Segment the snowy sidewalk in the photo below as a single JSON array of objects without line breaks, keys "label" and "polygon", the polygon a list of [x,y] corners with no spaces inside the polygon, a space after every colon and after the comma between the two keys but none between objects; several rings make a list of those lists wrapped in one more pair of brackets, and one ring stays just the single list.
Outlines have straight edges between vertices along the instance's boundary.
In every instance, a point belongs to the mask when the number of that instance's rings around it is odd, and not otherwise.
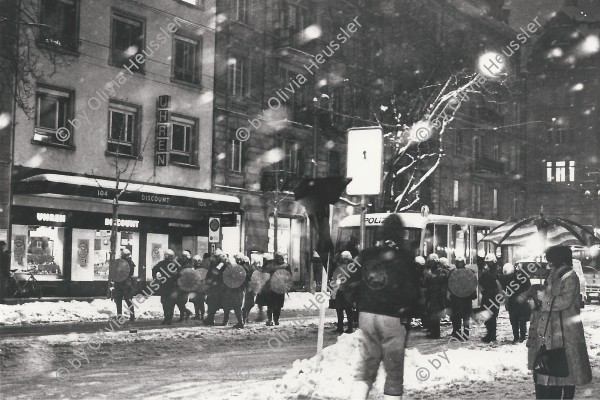
[{"label": "snowy sidewalk", "polygon": [[[443,340],[427,340],[424,346],[409,347],[406,351],[404,378],[405,395],[411,399],[445,399],[449,398],[472,399],[529,399],[535,397],[531,374],[527,367],[527,348],[525,343],[514,345],[501,341],[493,345],[483,343],[479,340],[483,330],[476,328],[471,340],[465,344],[449,343],[447,338]],[[317,398],[321,400],[349,399],[353,380],[356,375],[359,359],[359,350],[362,333],[359,329],[353,334],[340,336],[337,343],[323,350],[323,358],[318,364],[317,357],[296,361],[282,378],[266,385],[249,388],[252,392],[231,395],[225,399],[259,398],[271,400]],[[576,398],[600,399],[600,306],[587,306],[582,312],[586,340],[594,377],[591,384],[577,388]],[[512,338],[510,324],[503,309],[498,325],[499,340]],[[369,399],[382,399],[385,374],[382,365]],[[420,342],[424,333],[414,331],[415,339]],[[217,398],[205,397],[212,400]]]},{"label": "snowy sidewalk", "polygon": [[[34,302],[15,305],[8,305],[0,304],[0,326],[63,323],[70,323],[104,321],[117,315],[115,302],[108,299],[96,299],[90,302],[82,301]],[[312,305],[312,310],[316,310],[313,304],[315,296],[307,292],[293,292],[285,299],[284,310],[307,311]],[[163,319],[163,311],[159,296],[152,296],[142,303],[136,311],[136,319]],[[191,302],[187,308],[193,309]],[[325,307],[328,304],[326,300]]]}]

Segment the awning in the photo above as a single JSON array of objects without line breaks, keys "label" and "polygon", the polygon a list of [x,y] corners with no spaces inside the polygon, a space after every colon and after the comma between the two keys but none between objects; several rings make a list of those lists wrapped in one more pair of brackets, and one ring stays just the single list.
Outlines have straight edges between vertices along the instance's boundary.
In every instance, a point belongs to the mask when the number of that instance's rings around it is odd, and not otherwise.
[{"label": "awning", "polygon": [[118,198],[122,201],[159,205],[185,207],[210,211],[240,212],[240,201],[237,197],[226,195],[146,184],[119,182],[118,187],[115,180],[103,179],[57,174],[40,174],[22,180],[16,184],[15,194],[54,194],[112,200],[122,190],[127,186],[127,190]]}]

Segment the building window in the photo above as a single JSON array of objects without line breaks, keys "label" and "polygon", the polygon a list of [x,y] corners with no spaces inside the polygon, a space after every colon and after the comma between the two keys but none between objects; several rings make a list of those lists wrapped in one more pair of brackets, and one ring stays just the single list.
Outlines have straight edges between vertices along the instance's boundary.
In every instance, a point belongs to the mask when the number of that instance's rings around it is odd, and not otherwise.
[{"label": "building window", "polygon": [[492,214],[495,216],[499,215],[498,214],[498,191],[497,189],[493,189],[492,192]]},{"label": "building window", "polygon": [[513,145],[511,145],[510,150],[510,170],[514,172],[518,170],[518,149]]},{"label": "building window", "polygon": [[482,211],[481,210],[481,185],[479,184],[473,184],[472,189],[472,205],[473,211],[478,212]]},{"label": "building window", "polygon": [[192,119],[176,116],[172,116],[172,135],[170,157],[171,162],[186,164],[191,165],[196,165],[195,154],[194,150],[196,141],[196,121]]},{"label": "building window", "polygon": [[462,132],[456,132],[455,135],[454,139],[455,145],[455,154],[457,155],[461,154],[463,145],[463,137]]},{"label": "building window", "polygon": [[79,13],[78,6],[78,2],[74,0],[43,0],[40,5],[40,23],[47,26],[40,27],[40,40],[43,44],[55,46],[72,51],[77,51],[78,45],[78,17]]},{"label": "building window", "polygon": [[44,87],[38,87],[36,93],[36,115],[33,141],[43,143],[50,143],[60,145],[72,145],[73,141],[72,134],[73,127],[68,125],[68,120],[72,117],[73,107],[73,92],[64,90],[52,89]]},{"label": "building window", "polygon": [[303,85],[299,88],[295,87],[293,81],[298,74],[299,73],[285,67],[280,66],[279,73],[280,84],[282,88],[287,87],[293,87],[295,92],[292,94],[287,91],[285,103],[289,106],[289,110],[291,110],[291,114],[288,118],[297,122],[309,122],[305,120],[308,103],[308,85]]},{"label": "building window", "polygon": [[338,151],[331,150],[329,152],[328,175],[328,176],[332,177],[341,176],[343,175],[341,169],[341,161],[340,152]]},{"label": "building window", "polygon": [[137,152],[135,148],[137,139],[138,131],[137,125],[138,123],[138,108],[115,103],[109,104],[109,127],[108,152],[116,154],[135,156]]},{"label": "building window", "polygon": [[455,208],[455,209],[459,207],[459,182],[458,180],[454,180],[453,183],[453,208]]},{"label": "building window", "polygon": [[174,43],[173,74],[175,79],[184,81],[196,84],[200,83],[201,59],[200,53],[201,53],[200,45],[198,41],[180,37],[175,37]]},{"label": "building window", "polygon": [[575,161],[569,161],[569,165],[568,163],[569,169],[569,181],[574,182],[575,180]]},{"label": "building window", "polygon": [[143,72],[145,64],[136,62],[135,57],[138,53],[145,57],[141,52],[144,47],[144,26],[143,22],[135,20],[118,15],[113,15],[111,60],[113,65],[127,67],[131,71]]},{"label": "building window", "polygon": [[473,147],[472,148],[472,156],[474,160],[478,160],[481,156],[481,141],[479,136],[474,136],[472,142]]},{"label": "building window", "polygon": [[555,162],[546,162],[546,182],[575,182],[575,161],[557,161]]},{"label": "building window", "polygon": [[310,25],[309,10],[291,2],[283,1],[279,16],[279,22],[281,29],[281,37],[288,39],[294,44],[301,39],[299,33],[303,32],[304,29]]},{"label": "building window", "polygon": [[248,21],[248,0],[232,0],[234,4],[233,5],[233,19],[243,23],[247,23]]},{"label": "building window", "polygon": [[547,142],[551,144],[563,144],[568,143],[569,139],[569,133],[567,129],[563,128],[555,128],[557,129],[552,129],[547,132]]},{"label": "building window", "polygon": [[492,150],[493,160],[498,161],[500,158],[500,147],[498,143],[495,143]]},{"label": "building window", "polygon": [[301,148],[299,143],[294,142],[285,140],[282,145],[284,157],[280,165],[280,169],[286,172],[290,173],[297,174],[301,173]]},{"label": "building window", "polygon": [[237,139],[230,139],[229,144],[229,170],[236,172],[242,172],[242,152],[243,142]]},{"label": "building window", "polygon": [[235,96],[243,96],[247,94],[248,83],[247,80],[247,57],[236,56],[229,59],[229,83],[230,93]]}]

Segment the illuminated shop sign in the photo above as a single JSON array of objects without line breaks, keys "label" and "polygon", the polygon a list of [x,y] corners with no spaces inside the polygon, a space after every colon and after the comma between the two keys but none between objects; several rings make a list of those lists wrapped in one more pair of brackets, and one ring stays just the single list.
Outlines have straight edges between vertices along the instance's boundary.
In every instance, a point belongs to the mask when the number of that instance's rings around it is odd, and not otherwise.
[{"label": "illuminated shop sign", "polygon": [[41,213],[37,213],[37,220],[41,222],[53,222],[62,223],[66,222],[66,215],[62,214]]},{"label": "illuminated shop sign", "polygon": [[[132,228],[138,228],[139,226],[139,222],[138,220],[118,219],[117,220],[117,226],[121,227]],[[114,220],[111,218],[105,218],[105,226],[112,226],[112,221]]]}]

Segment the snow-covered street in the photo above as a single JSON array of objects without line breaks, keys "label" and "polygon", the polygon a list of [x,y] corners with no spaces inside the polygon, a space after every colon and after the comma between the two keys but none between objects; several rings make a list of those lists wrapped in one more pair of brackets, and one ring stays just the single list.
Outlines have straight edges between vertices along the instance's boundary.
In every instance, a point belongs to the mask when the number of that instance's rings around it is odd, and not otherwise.
[{"label": "snow-covered street", "polygon": [[[2,343],[2,392],[5,398],[140,398],[149,399],[172,398],[235,399],[344,399],[348,397],[356,369],[360,331],[338,337],[332,333],[333,312],[328,310],[323,358],[318,366],[315,358],[318,320],[315,313],[299,321],[288,314],[279,327],[268,327],[261,323],[252,323],[242,330],[225,327],[205,327],[189,322],[164,329],[144,329],[133,333],[136,325],[127,325],[106,333],[77,333],[39,336],[4,337]],[[447,339],[427,340],[421,330],[412,330],[406,355],[405,374],[406,398],[517,399],[533,398],[533,385],[526,367],[526,348],[524,343],[512,345],[509,340],[511,334],[507,315],[504,309],[499,316],[499,344],[487,345],[479,341],[484,327],[472,326],[472,340],[466,344],[448,343],[449,325],[442,330]],[[600,374],[600,306],[593,305],[581,310],[594,377],[592,384],[577,389],[576,397],[594,399],[600,397],[600,385],[597,378]],[[384,374],[382,369],[370,399],[381,399]],[[290,300],[290,308],[302,308],[298,307]]]}]

